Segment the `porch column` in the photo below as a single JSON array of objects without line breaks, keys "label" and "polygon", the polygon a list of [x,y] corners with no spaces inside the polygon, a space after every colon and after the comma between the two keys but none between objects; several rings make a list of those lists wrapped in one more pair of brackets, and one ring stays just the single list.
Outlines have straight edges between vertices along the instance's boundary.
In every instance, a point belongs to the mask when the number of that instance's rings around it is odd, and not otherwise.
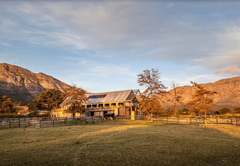
[{"label": "porch column", "polygon": [[132,110],[132,105],[131,108],[131,120],[135,120],[135,113],[133,109]]}]

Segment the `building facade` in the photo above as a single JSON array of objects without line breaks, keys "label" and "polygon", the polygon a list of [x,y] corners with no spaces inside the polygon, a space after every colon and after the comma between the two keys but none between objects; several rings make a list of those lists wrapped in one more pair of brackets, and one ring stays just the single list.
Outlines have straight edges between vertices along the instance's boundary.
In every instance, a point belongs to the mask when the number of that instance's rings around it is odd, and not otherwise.
[{"label": "building facade", "polygon": [[[84,106],[85,110],[85,116],[100,116],[107,119],[107,118],[122,117],[128,117],[134,120],[134,115],[140,115],[141,113],[138,109],[138,105],[139,103],[136,96],[141,93],[140,92],[139,90],[125,90],[121,91],[116,91],[97,93],[88,93],[85,95],[89,98],[87,102],[82,104]],[[67,115],[69,116],[70,113],[65,113],[64,115],[64,109],[67,109],[70,98],[67,98],[61,105],[62,109],[59,110],[54,114],[56,118],[57,117]],[[78,113],[74,115],[72,113],[72,116],[82,116]]]}]

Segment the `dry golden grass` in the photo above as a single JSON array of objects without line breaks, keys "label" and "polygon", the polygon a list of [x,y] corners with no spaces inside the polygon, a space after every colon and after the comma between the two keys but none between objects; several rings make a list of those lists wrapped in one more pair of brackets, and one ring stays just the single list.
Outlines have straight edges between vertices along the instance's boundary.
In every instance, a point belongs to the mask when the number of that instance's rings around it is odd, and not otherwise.
[{"label": "dry golden grass", "polygon": [[239,165],[240,161],[240,142],[239,137],[231,135],[232,130],[234,126],[224,128],[222,129],[231,131],[230,133],[219,131],[220,125],[215,129],[203,129],[196,125],[172,125],[139,121],[107,121],[102,123],[74,126],[70,126],[46,128],[35,129],[31,128],[24,129],[10,129],[0,130],[0,165],[219,165]]},{"label": "dry golden grass", "polygon": [[218,130],[223,132],[227,134],[229,134],[235,137],[240,139],[240,126],[230,125],[214,125],[210,126],[210,127]]}]

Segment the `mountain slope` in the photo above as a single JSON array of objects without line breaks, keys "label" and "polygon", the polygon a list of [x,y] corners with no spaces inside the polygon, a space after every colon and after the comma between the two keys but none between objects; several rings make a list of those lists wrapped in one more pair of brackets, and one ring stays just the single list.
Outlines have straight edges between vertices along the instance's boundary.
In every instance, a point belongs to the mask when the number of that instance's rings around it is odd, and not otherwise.
[{"label": "mountain slope", "polygon": [[62,91],[66,91],[64,89],[70,86],[50,76],[43,73],[33,73],[30,71],[21,67],[4,63],[0,63],[0,96],[5,95],[19,101],[30,101],[40,94],[42,92],[48,89],[57,89]]},{"label": "mountain slope", "polygon": [[[215,83],[200,84],[207,88],[209,90],[218,92],[219,93],[215,96],[214,101],[217,105],[228,106],[240,106],[240,77],[235,77],[233,78],[223,79],[215,82]],[[183,87],[178,87],[177,90],[178,92],[182,93],[183,98],[183,102],[184,104],[188,103],[191,99],[193,94],[194,94],[194,88],[190,86],[181,86]],[[166,95],[170,98],[172,97],[174,93],[173,90],[170,90],[168,95]]]}]

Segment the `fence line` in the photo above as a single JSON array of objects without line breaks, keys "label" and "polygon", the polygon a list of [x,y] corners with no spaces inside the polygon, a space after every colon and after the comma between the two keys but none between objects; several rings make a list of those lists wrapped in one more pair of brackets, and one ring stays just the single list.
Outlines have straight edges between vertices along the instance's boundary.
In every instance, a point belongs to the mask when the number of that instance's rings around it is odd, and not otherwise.
[{"label": "fence line", "polygon": [[35,117],[33,118],[14,118],[0,119],[0,127],[3,128],[25,128],[29,127],[38,128],[51,127],[60,126],[77,125],[91,123],[101,122],[103,119],[99,117],[87,117],[69,118],[52,118],[54,119],[44,118]]},{"label": "fence line", "polygon": [[[42,117],[38,117],[16,118],[8,118],[0,119],[0,127],[3,128],[20,128],[33,127],[38,128],[49,127],[60,126],[75,125],[91,123],[99,122],[103,121],[103,117],[101,116],[89,117],[85,116],[87,117],[67,118],[53,118],[53,119]],[[240,118],[205,118],[195,118],[173,117],[160,117],[156,116],[152,118],[151,117],[136,115],[134,116],[135,120],[143,120],[148,121],[159,122],[177,124],[217,124],[215,125],[222,124],[236,125],[240,126]],[[127,116],[123,115],[119,115],[114,119],[125,119],[129,120],[133,117],[131,115]]]},{"label": "fence line", "polygon": [[[136,120],[141,120],[157,122],[171,123],[176,124],[205,124],[205,122],[208,124],[225,124],[236,125],[240,125],[240,118],[206,118],[202,118],[196,117],[198,118],[193,118],[175,117],[161,117],[156,116],[152,118],[147,116],[143,116],[135,115],[134,118]],[[120,115],[119,117],[118,115],[118,119],[131,119],[131,116]]]}]

